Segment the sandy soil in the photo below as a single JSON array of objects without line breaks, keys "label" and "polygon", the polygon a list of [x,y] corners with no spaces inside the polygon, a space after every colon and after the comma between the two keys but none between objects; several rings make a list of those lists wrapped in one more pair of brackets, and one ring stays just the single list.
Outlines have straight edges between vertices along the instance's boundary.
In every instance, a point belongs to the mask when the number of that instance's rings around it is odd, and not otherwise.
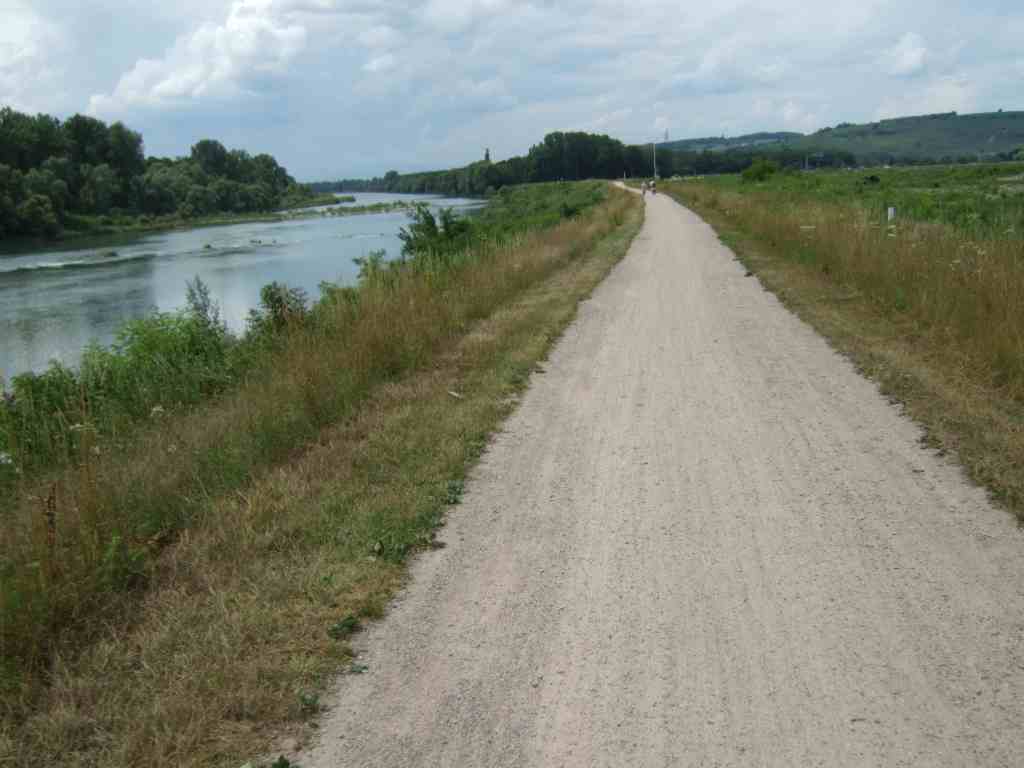
[{"label": "sandy soil", "polygon": [[921,447],[919,430],[744,270],[701,219],[661,195],[647,202],[647,221],[627,257],[587,302],[479,467],[441,536],[448,548],[418,557],[410,585],[386,619],[357,638],[366,673],[340,679],[316,747],[299,758],[303,767],[363,766],[1019,766],[1024,755],[1024,534],[948,461]]}]

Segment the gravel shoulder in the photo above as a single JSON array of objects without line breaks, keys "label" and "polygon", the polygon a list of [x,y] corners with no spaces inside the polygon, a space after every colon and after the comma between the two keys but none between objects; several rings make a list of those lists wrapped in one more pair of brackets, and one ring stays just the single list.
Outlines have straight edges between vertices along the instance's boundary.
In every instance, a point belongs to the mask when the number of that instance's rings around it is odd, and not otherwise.
[{"label": "gravel shoulder", "polygon": [[365,673],[340,678],[314,748],[298,758],[302,766],[1013,766],[1024,749],[1024,533],[949,461],[920,446],[920,431],[818,336],[751,278],[705,223],[662,194],[647,200],[647,219],[628,255],[587,301],[474,473],[440,537],[447,546],[416,559],[408,586],[387,616],[356,639]]}]

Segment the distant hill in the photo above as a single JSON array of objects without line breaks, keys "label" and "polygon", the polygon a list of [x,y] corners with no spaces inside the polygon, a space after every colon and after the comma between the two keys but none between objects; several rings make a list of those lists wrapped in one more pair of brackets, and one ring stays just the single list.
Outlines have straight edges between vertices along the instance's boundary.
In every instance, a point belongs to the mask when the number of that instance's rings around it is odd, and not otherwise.
[{"label": "distant hill", "polygon": [[761,132],[731,138],[721,137],[710,137],[680,140],[658,143],[659,148],[673,150],[696,152],[707,151],[720,151],[782,143],[788,140],[795,140],[803,138],[804,134],[793,132]]},{"label": "distant hill", "polygon": [[691,139],[660,144],[660,148],[687,151],[722,151],[756,148],[767,152],[786,150],[812,154],[822,152],[849,152],[861,162],[950,161],[962,158],[981,159],[996,159],[1008,156],[1024,146],[1024,111],[1000,111],[996,112],[960,115],[955,112],[897,118],[862,124],[843,123],[806,135],[795,133],[755,133],[728,139],[724,138]]}]

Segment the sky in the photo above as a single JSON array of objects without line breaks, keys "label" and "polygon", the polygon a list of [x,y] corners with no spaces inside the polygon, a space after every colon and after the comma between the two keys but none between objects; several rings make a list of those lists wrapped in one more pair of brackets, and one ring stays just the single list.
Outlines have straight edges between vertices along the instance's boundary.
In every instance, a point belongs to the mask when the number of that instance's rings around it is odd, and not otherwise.
[{"label": "sky", "polygon": [[781,130],[808,132],[841,122],[863,122],[908,114],[1024,109],[1024,3],[1019,0],[828,0],[672,0],[510,2],[503,0],[160,0],[0,0],[0,105],[67,117],[77,112],[124,123],[143,133],[149,155],[182,155],[200,138],[216,138],[230,147],[274,154],[297,178],[306,181],[450,167],[480,159],[488,147],[494,160],[522,153],[552,130],[581,130],[604,133],[631,143],[668,135],[672,139]]}]

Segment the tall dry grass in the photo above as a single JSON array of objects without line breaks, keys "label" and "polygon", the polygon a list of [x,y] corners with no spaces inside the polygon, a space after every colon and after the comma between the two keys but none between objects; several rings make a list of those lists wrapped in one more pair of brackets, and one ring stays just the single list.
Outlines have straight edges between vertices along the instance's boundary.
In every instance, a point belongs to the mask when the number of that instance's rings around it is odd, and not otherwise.
[{"label": "tall dry grass", "polygon": [[971,236],[948,225],[900,220],[888,225],[874,213],[857,206],[808,202],[783,204],[769,192],[727,192],[706,184],[680,183],[666,186],[668,191],[682,202],[720,213],[783,257],[816,269],[830,281],[853,288],[874,302],[882,311],[913,320],[926,343],[958,357],[976,380],[1001,391],[1013,399],[1024,401],[1024,247],[1019,239]]},{"label": "tall dry grass", "polygon": [[[315,321],[291,331],[273,363],[227,396],[187,414],[153,415],[153,424],[123,449],[100,441],[85,429],[79,463],[42,484],[22,485],[0,532],[0,645],[5,713],[8,723],[31,711],[31,695],[39,690],[55,657],[70,658],[113,625],[132,623],[134,606],[158,576],[158,559],[165,547],[197,527],[216,527],[220,522],[205,515],[213,499],[241,493],[267,469],[297,459],[326,426],[352,418],[375,387],[427,366],[474,323],[568,264],[620,225],[633,201],[626,193],[612,190],[606,203],[552,228],[476,245],[438,268],[427,269],[410,266],[371,277],[356,293],[341,291],[317,310]],[[395,534],[400,551],[416,543]]]}]

